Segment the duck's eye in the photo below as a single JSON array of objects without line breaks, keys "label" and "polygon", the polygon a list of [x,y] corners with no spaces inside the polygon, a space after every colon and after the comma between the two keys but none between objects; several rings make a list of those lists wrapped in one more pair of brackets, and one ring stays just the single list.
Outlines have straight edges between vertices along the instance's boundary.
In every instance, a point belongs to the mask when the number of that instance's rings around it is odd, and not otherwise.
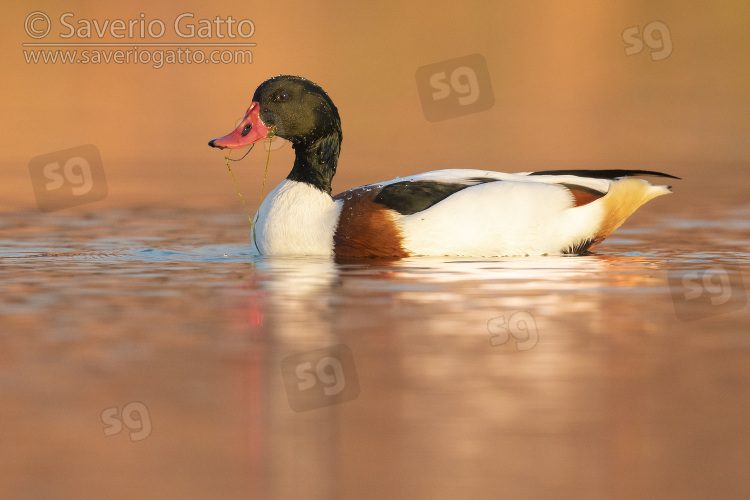
[{"label": "duck's eye", "polygon": [[290,96],[288,92],[284,90],[278,92],[275,97],[274,100],[278,102],[285,102],[289,100]]}]

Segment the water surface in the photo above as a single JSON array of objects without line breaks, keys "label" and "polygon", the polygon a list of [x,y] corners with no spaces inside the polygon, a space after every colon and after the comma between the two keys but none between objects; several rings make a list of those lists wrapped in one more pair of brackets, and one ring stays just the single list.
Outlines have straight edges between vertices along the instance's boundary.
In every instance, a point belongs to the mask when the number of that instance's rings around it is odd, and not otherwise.
[{"label": "water surface", "polygon": [[[122,209],[74,214],[5,213],[0,226],[0,487],[3,498],[708,498],[744,498],[750,493],[746,470],[750,465],[750,325],[744,287],[750,266],[750,206],[739,203],[704,217],[653,213],[631,220],[590,256],[486,259],[440,258],[336,263],[328,259],[269,259],[252,255],[247,219],[241,214],[192,210]],[[312,393],[298,387],[313,382]]]}]

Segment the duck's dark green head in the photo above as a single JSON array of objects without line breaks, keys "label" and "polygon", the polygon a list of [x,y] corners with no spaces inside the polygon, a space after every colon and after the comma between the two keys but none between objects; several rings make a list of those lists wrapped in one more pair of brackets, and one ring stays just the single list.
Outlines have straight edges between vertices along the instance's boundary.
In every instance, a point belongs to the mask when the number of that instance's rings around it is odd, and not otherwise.
[{"label": "duck's dark green head", "polygon": [[307,182],[326,192],[331,193],[331,180],[335,173],[342,139],[341,124],[337,108],[326,93],[315,83],[298,76],[282,75],[263,82],[255,91],[252,102],[239,126],[231,134],[209,141],[210,147],[237,149],[251,145],[269,137],[277,136],[290,141],[297,152],[293,169],[288,178],[296,181]]},{"label": "duck's dark green head", "polygon": [[341,126],[338,110],[325,92],[315,83],[298,76],[282,75],[266,80],[257,88],[244,118],[236,129],[228,135],[209,141],[211,147],[238,149],[255,143],[274,135],[288,140],[296,146],[305,146],[332,135],[340,142],[342,138]]}]

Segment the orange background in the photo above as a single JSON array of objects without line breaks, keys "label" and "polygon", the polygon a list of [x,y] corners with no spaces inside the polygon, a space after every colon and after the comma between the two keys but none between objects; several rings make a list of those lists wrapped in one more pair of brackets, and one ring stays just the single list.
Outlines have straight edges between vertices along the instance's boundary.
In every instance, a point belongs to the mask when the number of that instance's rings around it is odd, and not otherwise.
[{"label": "orange background", "polygon": [[[744,1],[659,1],[403,2],[300,1],[272,2],[167,2],[150,0],[106,5],[88,0],[7,5],[2,21],[2,170],[0,210],[37,207],[27,165],[31,157],[90,143],[100,149],[110,191],[106,199],[82,208],[93,211],[116,206],[219,206],[241,211],[220,151],[208,148],[207,140],[228,133],[243,114],[258,83],[280,73],[299,74],[320,84],[334,100],[343,118],[344,142],[334,192],[358,185],[439,168],[483,168],[510,172],[557,168],[659,168],[681,176],[702,175],[709,180],[744,171],[750,157],[750,6]],[[34,10],[44,11],[56,24],[61,12],[74,12],[73,19],[137,19],[140,13],[163,20],[169,30],[160,42],[181,41],[171,32],[171,23],[181,12],[193,12],[196,18],[250,18],[255,24],[253,64],[166,65],[159,70],[143,64],[117,65],[26,64],[21,43],[34,41],[24,33],[24,19]],[[418,67],[475,53],[485,56],[496,101],[488,111],[433,123],[424,118],[414,76]],[[622,30],[660,20],[669,27],[674,52],[665,60],[652,61],[647,46],[641,54],[626,56]],[[260,147],[233,168],[250,203],[257,203],[266,156]],[[271,154],[269,186],[287,176],[294,153],[288,145]],[[59,23],[45,41],[59,41]]]}]

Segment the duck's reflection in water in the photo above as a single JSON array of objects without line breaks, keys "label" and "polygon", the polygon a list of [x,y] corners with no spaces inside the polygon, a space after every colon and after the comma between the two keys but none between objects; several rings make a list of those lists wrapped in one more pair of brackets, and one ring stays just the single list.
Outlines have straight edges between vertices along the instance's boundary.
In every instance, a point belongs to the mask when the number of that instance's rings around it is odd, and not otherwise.
[{"label": "duck's reflection in water", "polygon": [[[550,470],[550,481],[565,481],[581,461],[591,469],[580,491],[593,491],[605,472],[591,436],[601,432],[600,423],[606,411],[606,389],[596,375],[607,370],[607,356],[600,355],[628,334],[624,326],[646,332],[645,317],[612,324],[612,318],[631,318],[633,305],[663,283],[657,263],[643,257],[612,257],[592,255],[581,257],[516,258],[495,260],[421,259],[335,263],[326,259],[264,259],[256,264],[257,289],[262,290],[263,328],[266,354],[261,365],[267,372],[264,383],[266,461],[264,468],[270,497],[344,497],[365,492],[369,483],[380,496],[403,493],[404,483],[421,492],[442,496],[467,493],[457,488],[494,462],[504,470],[497,479],[514,474],[523,477],[530,462]],[[343,385],[355,380],[361,390],[356,398],[338,402],[324,390]],[[301,391],[317,391],[312,408],[298,413],[292,409]],[[351,350],[354,366],[330,361],[341,343]],[[300,359],[295,371],[284,374],[284,362]],[[488,492],[468,490],[474,496]],[[305,478],[287,482],[286,477]],[[303,355],[316,351],[312,359]]]}]

